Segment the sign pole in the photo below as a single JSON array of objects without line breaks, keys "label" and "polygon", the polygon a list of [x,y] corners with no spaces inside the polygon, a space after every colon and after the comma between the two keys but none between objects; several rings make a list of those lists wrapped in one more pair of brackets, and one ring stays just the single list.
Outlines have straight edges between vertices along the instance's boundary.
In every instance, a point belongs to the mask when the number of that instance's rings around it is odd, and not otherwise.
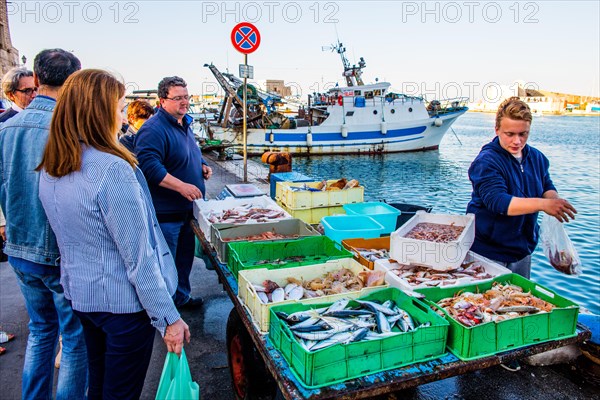
[{"label": "sign pole", "polygon": [[247,127],[247,78],[253,79],[253,67],[248,65],[248,54],[253,52],[259,47],[261,38],[258,30],[253,24],[246,22],[241,22],[234,27],[231,33],[231,41],[235,49],[244,54],[244,64],[240,64],[240,75],[243,79],[243,97],[242,101],[243,119],[243,182],[247,184],[247,134],[248,136]]},{"label": "sign pole", "polygon": [[[247,184],[247,78],[245,74],[244,78],[243,89],[243,165],[244,167],[243,182]],[[248,58],[247,54],[244,54],[244,64],[247,68],[247,58]]]}]

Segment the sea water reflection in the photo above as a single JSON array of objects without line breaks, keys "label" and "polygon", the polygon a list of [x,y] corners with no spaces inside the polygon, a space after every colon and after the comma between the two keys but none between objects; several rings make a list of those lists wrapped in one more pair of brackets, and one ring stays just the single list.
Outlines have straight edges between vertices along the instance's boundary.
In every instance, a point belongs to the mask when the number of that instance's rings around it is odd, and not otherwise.
[{"label": "sea water reflection", "polygon": [[[433,207],[433,212],[446,213],[464,213],[471,194],[471,187],[467,174],[468,168],[482,146],[493,138],[494,115],[468,113],[459,119],[453,126],[458,138],[451,131],[445,136],[438,151],[393,154],[369,156],[324,156],[294,159],[294,170],[316,178],[331,179],[342,177],[358,179],[365,187],[365,201],[375,201],[402,202]],[[596,313],[600,312],[600,117],[577,117],[545,116],[534,119],[528,143],[542,151],[551,160],[550,174],[561,196],[569,200],[578,210],[577,219],[566,226],[582,260],[584,273],[578,277],[566,276],[554,270],[543,254],[539,245],[533,257],[532,279],[554,290]]]}]

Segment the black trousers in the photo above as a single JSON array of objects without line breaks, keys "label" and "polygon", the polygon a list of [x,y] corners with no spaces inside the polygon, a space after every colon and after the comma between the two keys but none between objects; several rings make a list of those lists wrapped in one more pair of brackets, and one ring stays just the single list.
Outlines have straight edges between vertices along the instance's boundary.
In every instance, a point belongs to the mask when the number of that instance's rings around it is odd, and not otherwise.
[{"label": "black trousers", "polygon": [[131,314],[116,314],[101,312],[88,313],[75,311],[82,323],[88,355],[89,375],[89,383],[88,400],[112,400],[139,399],[142,391],[152,352],[156,329],[150,324],[150,319],[145,311]]}]

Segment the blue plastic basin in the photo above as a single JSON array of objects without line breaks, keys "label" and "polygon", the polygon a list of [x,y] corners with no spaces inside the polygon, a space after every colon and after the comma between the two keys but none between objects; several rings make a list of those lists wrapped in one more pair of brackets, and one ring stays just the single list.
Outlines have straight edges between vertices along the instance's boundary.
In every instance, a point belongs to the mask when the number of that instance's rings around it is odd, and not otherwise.
[{"label": "blue plastic basin", "polygon": [[348,215],[366,215],[373,219],[383,226],[382,234],[391,234],[396,228],[397,219],[400,214],[399,210],[388,204],[381,202],[366,202],[362,203],[344,204],[343,206],[344,209]]},{"label": "blue plastic basin", "polygon": [[379,238],[383,231],[383,226],[372,218],[364,215],[335,215],[333,216],[327,216],[322,218],[321,222],[324,228],[325,234],[327,236],[338,243],[345,239],[356,238]]}]

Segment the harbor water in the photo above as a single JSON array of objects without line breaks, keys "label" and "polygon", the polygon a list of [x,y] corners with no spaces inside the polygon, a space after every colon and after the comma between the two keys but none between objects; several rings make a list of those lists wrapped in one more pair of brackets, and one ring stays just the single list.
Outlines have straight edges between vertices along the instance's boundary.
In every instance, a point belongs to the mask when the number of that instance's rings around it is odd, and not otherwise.
[{"label": "harbor water", "polygon": [[[365,188],[365,201],[377,201],[400,202],[433,207],[433,212],[463,214],[471,195],[471,186],[468,176],[468,168],[482,146],[494,138],[494,114],[468,113],[458,119],[453,126],[456,136],[451,130],[446,134],[438,151],[356,156],[320,156],[308,158],[296,157],[293,162],[293,170],[318,179],[351,178],[358,179]],[[549,263],[539,245],[533,256],[532,267],[532,279],[567,297],[596,314],[600,314],[600,118],[590,117],[544,116],[534,118],[528,143],[542,151],[550,161],[550,174],[561,196],[569,200],[578,211],[576,219],[565,226],[576,247],[582,262],[583,274],[577,277],[565,275],[555,270]]]}]

